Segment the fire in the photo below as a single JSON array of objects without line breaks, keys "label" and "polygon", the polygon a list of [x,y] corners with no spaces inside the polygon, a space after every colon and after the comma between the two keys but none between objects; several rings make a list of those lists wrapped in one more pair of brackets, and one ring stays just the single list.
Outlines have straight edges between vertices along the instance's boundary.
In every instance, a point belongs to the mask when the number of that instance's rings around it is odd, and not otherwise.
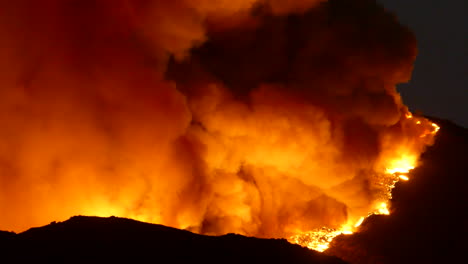
[{"label": "fire", "polygon": [[399,175],[400,180],[407,181],[409,180],[409,177],[405,175]]},{"label": "fire", "polygon": [[386,172],[390,174],[401,173],[407,173],[411,170],[415,168],[415,157],[409,157],[405,156],[400,159],[392,161],[392,164],[390,164],[390,167],[386,169]]},{"label": "fire", "polygon": [[389,215],[390,213],[387,207],[387,203],[382,203],[378,206],[377,211],[375,214]]},{"label": "fire", "polygon": [[352,231],[347,231],[337,230],[330,228],[326,228],[324,227],[319,229],[292,236],[288,239],[292,243],[298,244],[320,252],[322,252],[329,248],[330,243],[336,236],[341,235],[348,235],[352,234]]},{"label": "fire", "polygon": [[332,4],[321,1],[263,1],[258,0],[214,1],[123,1],[100,1],[82,0],[78,6],[70,0],[52,1],[46,5],[34,0],[19,0],[0,7],[0,183],[0,229],[23,231],[31,227],[64,220],[74,215],[121,216],[211,235],[234,233],[265,238],[284,238],[315,250],[326,250],[333,237],[355,233],[368,215],[389,213],[391,192],[397,181],[409,179],[408,173],[417,166],[420,154],[432,143],[439,126],[407,110],[395,86],[409,80],[416,51],[414,36],[382,8],[371,1],[336,1]]},{"label": "fire", "polygon": [[360,226],[363,222],[365,218],[363,217],[362,217],[357,221],[359,222],[355,222],[357,223],[353,226],[356,228]]},{"label": "fire", "polygon": [[[385,168],[384,177],[389,179],[383,183],[388,191],[384,196],[387,201],[378,203],[374,210],[367,213],[367,216],[361,216],[350,231],[348,224],[339,229],[328,228],[324,227],[320,229],[296,235],[289,238],[289,241],[309,248],[318,251],[322,252],[326,250],[333,239],[337,236],[343,234],[350,234],[356,232],[365,219],[367,217],[374,214],[381,215],[390,215],[390,212],[388,208],[388,201],[391,197],[391,191],[399,180],[408,181],[409,177],[406,175],[417,166],[417,154],[410,155],[406,150],[399,158],[388,161],[388,167]],[[427,128],[422,131],[420,137],[424,137],[430,134],[434,135],[439,131],[440,127],[436,124],[422,118],[418,117],[414,124],[420,125],[424,122],[433,128],[431,129]],[[408,112],[404,116],[410,120],[414,119],[412,113]]]},{"label": "fire", "polygon": [[433,123],[430,125],[434,128],[432,132],[431,130],[431,134],[435,135],[440,129],[440,128],[437,124]]}]

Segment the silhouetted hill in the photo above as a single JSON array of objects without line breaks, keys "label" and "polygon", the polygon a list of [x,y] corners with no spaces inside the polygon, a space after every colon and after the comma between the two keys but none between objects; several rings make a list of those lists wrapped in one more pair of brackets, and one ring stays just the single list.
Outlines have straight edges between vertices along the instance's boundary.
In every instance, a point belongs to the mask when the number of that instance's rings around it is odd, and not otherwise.
[{"label": "silhouetted hill", "polygon": [[0,231],[0,241],[3,241],[1,240],[6,239],[14,237],[16,234],[12,232]]},{"label": "silhouetted hill", "polygon": [[44,227],[34,228],[16,235],[10,233],[4,236],[0,234],[0,242],[2,250],[2,258],[17,263],[28,263],[33,261],[37,263],[60,262],[66,263],[75,262],[126,262],[131,263],[140,262],[165,263],[307,263],[346,263],[335,257],[329,257],[289,243],[285,240],[279,239],[259,239],[230,234],[218,237],[198,235],[190,232],[164,226],[140,222],[128,219],[114,217],[106,218],[78,216],[61,223],[52,223]]},{"label": "silhouetted hill", "polygon": [[411,172],[409,182],[399,182],[393,192],[392,209],[391,216],[375,216],[367,219],[363,226],[364,231],[350,236],[337,238],[334,242],[332,248],[326,253],[338,256],[352,263],[459,263],[462,259],[466,259],[466,252],[468,245],[466,241],[467,229],[467,219],[468,191],[467,187],[468,165],[468,129],[456,125],[448,121],[434,118],[429,118],[441,126],[434,145],[425,152],[422,157],[422,164]]}]

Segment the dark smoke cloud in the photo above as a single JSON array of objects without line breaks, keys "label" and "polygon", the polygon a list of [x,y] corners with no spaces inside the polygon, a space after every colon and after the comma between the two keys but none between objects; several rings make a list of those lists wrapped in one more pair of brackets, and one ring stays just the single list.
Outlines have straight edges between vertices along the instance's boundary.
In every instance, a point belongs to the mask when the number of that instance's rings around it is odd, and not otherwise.
[{"label": "dark smoke cloud", "polygon": [[125,216],[211,234],[234,232],[258,236],[281,237],[323,226],[337,227],[368,213],[387,192],[378,184],[389,161],[400,157],[402,153],[417,157],[427,142],[419,140],[420,131],[405,122],[406,109],[395,89],[395,84],[409,80],[416,51],[413,35],[373,1],[362,0],[298,1],[249,1],[51,0],[41,1],[1,1],[0,22],[0,124],[0,228],[18,230],[79,214]]}]

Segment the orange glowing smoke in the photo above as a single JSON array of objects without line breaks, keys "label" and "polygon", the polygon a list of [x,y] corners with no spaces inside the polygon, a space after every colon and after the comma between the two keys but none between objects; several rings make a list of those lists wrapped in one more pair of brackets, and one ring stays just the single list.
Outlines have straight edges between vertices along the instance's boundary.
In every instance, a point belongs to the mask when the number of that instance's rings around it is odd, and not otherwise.
[{"label": "orange glowing smoke", "polygon": [[[0,216],[0,229],[19,231],[75,215],[120,216],[181,228],[204,234],[223,234],[229,232],[261,237],[290,237],[307,233],[310,241],[329,241],[335,234],[350,234],[369,213],[390,214],[388,203],[394,183],[417,165],[419,156],[432,141],[439,127],[428,120],[409,114],[394,86],[409,79],[416,52],[414,36],[373,1],[304,0],[295,2],[242,0],[232,1],[92,0],[18,0],[0,2]],[[326,246],[321,245],[312,248],[323,250]]]}]

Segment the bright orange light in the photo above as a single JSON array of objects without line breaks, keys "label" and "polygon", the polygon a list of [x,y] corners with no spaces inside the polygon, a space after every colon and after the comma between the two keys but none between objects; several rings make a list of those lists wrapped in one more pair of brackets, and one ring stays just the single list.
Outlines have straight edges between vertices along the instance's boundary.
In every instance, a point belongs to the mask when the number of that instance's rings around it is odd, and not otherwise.
[{"label": "bright orange light", "polygon": [[389,167],[386,168],[386,172],[390,174],[401,173],[407,173],[411,170],[415,168],[416,162],[416,157],[414,156],[404,155],[400,158],[395,160],[390,161]]},{"label": "bright orange light", "polygon": [[329,248],[329,245],[334,238],[339,235],[350,235],[354,233],[349,230],[339,230],[328,228],[323,227],[315,230],[292,236],[287,240],[293,243],[298,244],[317,251],[322,252]]},{"label": "bright orange light", "polygon": [[376,214],[387,215],[391,214],[390,213],[387,207],[387,203],[382,203],[378,206]]},{"label": "bright orange light", "polygon": [[404,175],[399,175],[399,179],[403,180],[404,181],[408,181],[409,179],[410,178]]},{"label": "bright orange light", "polygon": [[355,227],[357,228],[358,227],[362,224],[365,218],[363,217],[361,217],[354,226]]},{"label": "bright orange light", "polygon": [[436,134],[440,129],[440,128],[437,124],[433,123],[431,124],[433,128],[434,126],[434,129],[432,133],[432,134]]}]

